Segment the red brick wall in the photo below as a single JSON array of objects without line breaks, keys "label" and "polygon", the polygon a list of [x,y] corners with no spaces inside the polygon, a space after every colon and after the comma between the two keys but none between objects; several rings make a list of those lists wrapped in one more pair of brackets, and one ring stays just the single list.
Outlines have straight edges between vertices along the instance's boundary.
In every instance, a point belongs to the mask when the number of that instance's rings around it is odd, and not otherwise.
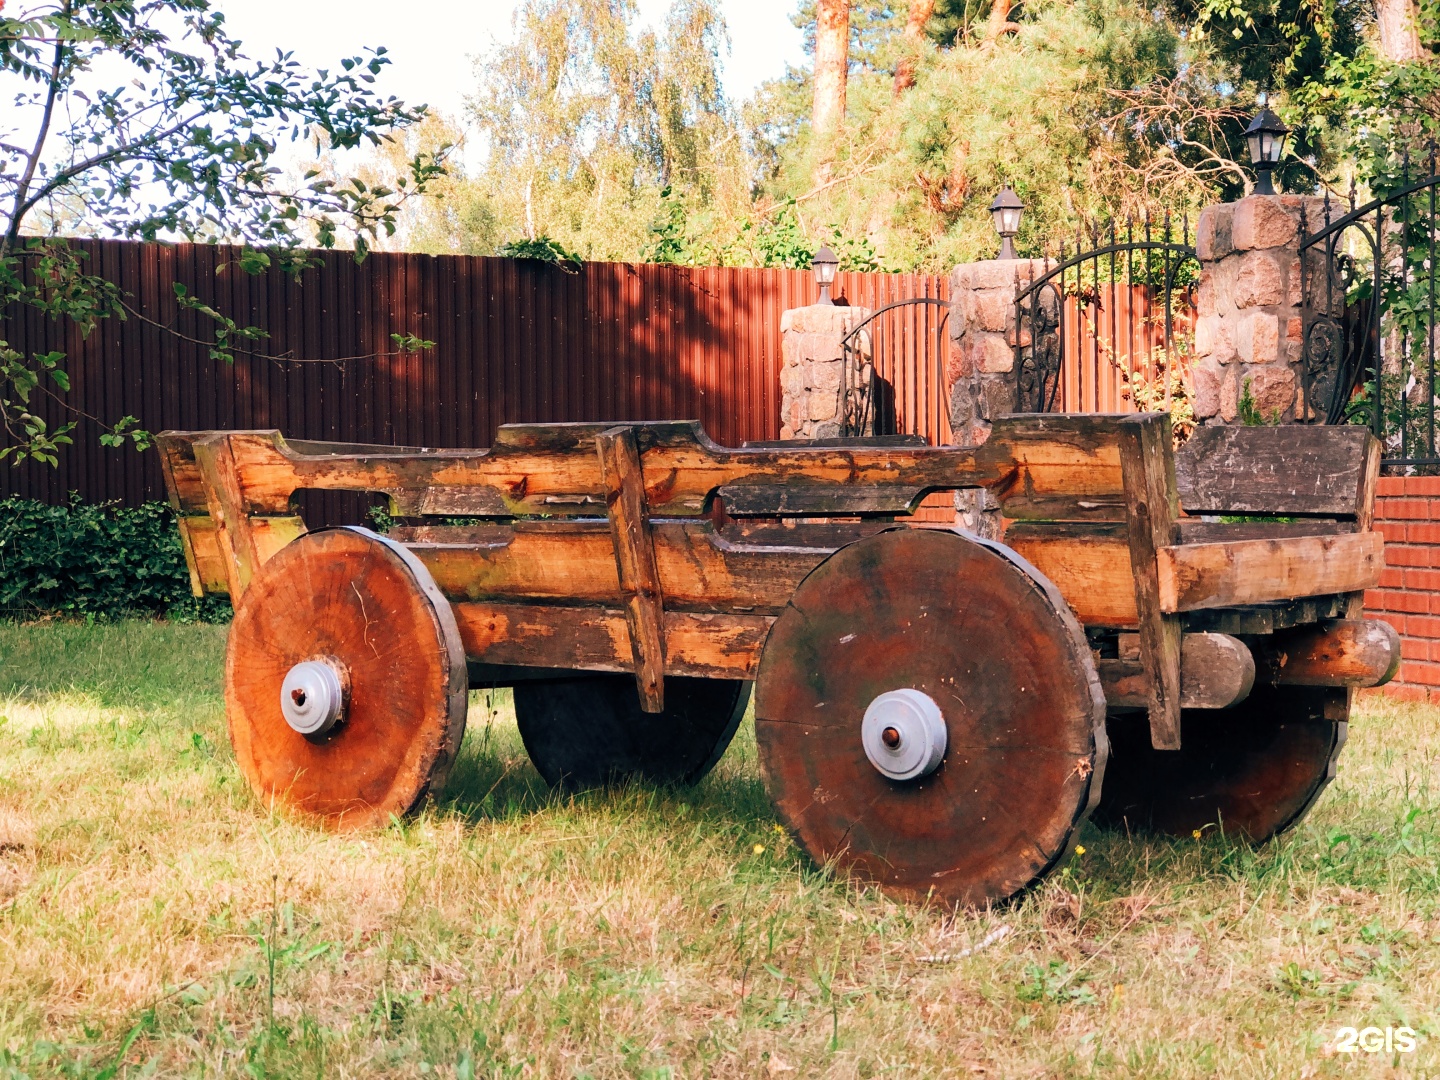
[{"label": "red brick wall", "polygon": [[1386,568],[1378,588],[1366,593],[1366,615],[1389,621],[1402,636],[1403,660],[1399,676],[1385,689],[1390,695],[1407,699],[1440,702],[1440,477],[1383,477],[1378,484],[1375,525],[1386,539]]}]

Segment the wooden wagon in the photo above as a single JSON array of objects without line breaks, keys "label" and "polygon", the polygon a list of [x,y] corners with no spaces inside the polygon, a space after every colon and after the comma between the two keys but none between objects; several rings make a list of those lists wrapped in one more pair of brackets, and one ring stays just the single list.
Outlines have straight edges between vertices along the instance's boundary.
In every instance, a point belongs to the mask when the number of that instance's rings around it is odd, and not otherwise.
[{"label": "wooden wagon", "polygon": [[[839,862],[902,896],[975,904],[1013,896],[1063,860],[1086,816],[1178,833],[1213,826],[1260,841],[1300,819],[1332,776],[1355,688],[1386,682],[1400,659],[1395,632],[1360,615],[1361,594],[1382,572],[1382,538],[1370,528],[1379,446],[1356,428],[1204,428],[1176,455],[1166,416],[1006,416],[981,448],[932,447],[899,440],[717,446],[692,422],[504,426],[489,451],[291,442],[274,431],[166,432],[159,443],[196,593],[228,593],[236,603],[224,677],[230,731],[239,765],[262,801],[335,828],[364,827],[406,813],[441,787],[463,736],[470,687],[512,685],[519,731],[538,771],[551,784],[586,786],[633,776],[664,782],[695,781],[725,752],[755,686],[756,737],[766,783],[780,818],[815,860]],[[291,504],[302,488],[384,493],[400,526],[384,537],[356,527],[308,531]],[[1004,542],[913,521],[924,496],[986,487],[1001,510]]]}]

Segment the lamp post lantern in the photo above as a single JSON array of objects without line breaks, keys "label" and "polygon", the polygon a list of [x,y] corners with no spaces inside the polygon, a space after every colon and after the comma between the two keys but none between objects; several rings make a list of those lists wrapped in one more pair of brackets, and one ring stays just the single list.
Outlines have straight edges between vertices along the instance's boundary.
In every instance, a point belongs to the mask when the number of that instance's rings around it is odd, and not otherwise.
[{"label": "lamp post lantern", "polygon": [[820,290],[818,305],[833,305],[831,290],[839,264],[839,260],[833,251],[826,246],[821,248],[813,257],[812,264],[815,280]]},{"label": "lamp post lantern", "polygon": [[1290,131],[1279,117],[1267,107],[1262,108],[1245,131],[1251,163],[1255,170],[1256,177],[1253,194],[1272,195],[1276,193],[1272,183],[1272,172],[1277,166],[1283,154],[1285,138]]},{"label": "lamp post lantern", "polygon": [[1002,243],[998,258],[1002,260],[1011,260],[1017,257],[1013,247],[1013,238],[1018,232],[1024,204],[1007,184],[993,201],[990,208],[995,229],[1002,239]]}]

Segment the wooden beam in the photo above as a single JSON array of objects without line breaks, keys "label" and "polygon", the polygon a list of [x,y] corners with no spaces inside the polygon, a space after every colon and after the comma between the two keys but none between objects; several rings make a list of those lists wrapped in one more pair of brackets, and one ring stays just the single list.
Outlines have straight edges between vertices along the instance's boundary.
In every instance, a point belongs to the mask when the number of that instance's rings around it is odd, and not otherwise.
[{"label": "wooden beam", "polygon": [[1151,413],[1138,415],[1124,424],[1120,452],[1127,502],[1127,535],[1139,628],[1141,662],[1150,676],[1147,698],[1152,746],[1158,750],[1180,750],[1181,672],[1182,629],[1180,619],[1163,608],[1160,554],[1174,542],[1179,511],[1169,415]]},{"label": "wooden beam", "polygon": [[634,428],[621,425],[598,434],[594,440],[601,468],[621,597],[624,603],[635,676],[643,710],[650,713],[663,712],[665,656],[663,630],[663,596],[646,501],[644,477]]},{"label": "wooden beam", "polygon": [[1377,533],[1364,533],[1181,545],[1164,548],[1159,554],[1160,606],[1166,612],[1240,606],[1299,597],[1358,592],[1377,584],[1384,565],[1383,538]]},{"label": "wooden beam", "polygon": [[[907,514],[930,492],[981,486],[996,487],[1013,517],[1116,517],[1123,490],[1116,447],[1119,416],[1039,417],[1002,417],[982,448],[883,445],[731,448],[715,445],[694,421],[633,424],[647,482],[646,502],[654,516],[700,516],[718,492],[736,515]],[[251,513],[287,515],[293,493],[301,489],[374,491],[389,494],[396,516],[457,515],[484,517],[593,516],[604,511],[604,487],[593,443],[610,425],[568,424],[502,427],[489,450],[444,450],[288,442],[276,431],[228,432],[241,473],[244,504]],[[158,439],[173,480],[176,508],[198,513],[207,509],[192,446],[209,432],[164,432]]]},{"label": "wooden beam", "polygon": [[1255,648],[1260,680],[1273,685],[1348,687],[1375,687],[1389,682],[1398,671],[1401,660],[1400,637],[1389,624],[1378,620],[1346,619],[1304,627],[1294,631],[1256,640]]},{"label": "wooden beam", "polygon": [[[197,595],[228,593],[229,581],[226,569],[227,559],[223,552],[215,519],[204,515],[182,515],[177,520],[188,563],[192,562],[192,589],[198,581]],[[294,515],[282,517],[250,516],[249,523],[251,540],[261,566],[284,546],[307,531],[302,519]]]},{"label": "wooden beam", "polygon": [[194,444],[194,458],[200,474],[211,519],[215,524],[217,543],[222,559],[227,591],[237,605],[263,562],[256,546],[241,485],[240,469],[235,459],[230,435],[221,433],[200,440]]},{"label": "wooden beam", "polygon": [[[1223,709],[1238,703],[1249,695],[1256,677],[1256,665],[1250,649],[1239,639],[1225,634],[1197,633],[1182,637],[1180,705],[1188,709]],[[1137,634],[1121,634],[1119,638],[1121,656],[1117,659],[1101,659],[1097,665],[1108,706],[1112,708],[1149,708],[1151,676],[1140,658],[1140,642]]]},{"label": "wooden beam", "polygon": [[[619,608],[463,602],[452,605],[468,658],[486,665],[620,672],[632,672],[634,665],[626,613]],[[772,616],[702,614],[667,610],[662,614],[667,675],[753,680],[765,639],[774,620]]]}]

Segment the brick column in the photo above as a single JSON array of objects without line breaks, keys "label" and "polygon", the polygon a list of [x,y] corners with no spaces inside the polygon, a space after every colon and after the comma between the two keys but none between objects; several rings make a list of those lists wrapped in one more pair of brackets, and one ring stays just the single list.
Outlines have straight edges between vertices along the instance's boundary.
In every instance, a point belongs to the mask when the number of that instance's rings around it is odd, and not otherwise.
[{"label": "brick column", "polygon": [[1390,697],[1435,703],[1440,702],[1440,477],[1386,476],[1378,481],[1375,527],[1386,540],[1386,566],[1378,586],[1365,594],[1365,616],[1386,620],[1398,631],[1402,641],[1402,664],[1396,679],[1381,691]]},{"label": "brick column", "polygon": [[[840,401],[843,367],[842,340],[872,313],[869,308],[823,305],[812,305],[782,312],[781,439],[833,438],[840,436],[842,415]],[[870,345],[867,334],[862,333],[858,368],[863,368],[870,358]],[[857,385],[861,371],[850,372],[849,385]]]},{"label": "brick column", "polygon": [[[1207,425],[1234,423],[1239,417],[1239,403],[1247,390],[1265,421],[1308,419],[1301,386],[1303,315],[1302,278],[1298,254],[1302,205],[1308,229],[1314,233],[1326,219],[1323,199],[1290,195],[1253,195],[1231,204],[1211,205],[1202,212],[1197,231],[1197,255],[1201,264],[1193,373],[1196,419]],[[1305,284],[1312,297],[1323,294],[1323,267],[1317,263]]]}]

